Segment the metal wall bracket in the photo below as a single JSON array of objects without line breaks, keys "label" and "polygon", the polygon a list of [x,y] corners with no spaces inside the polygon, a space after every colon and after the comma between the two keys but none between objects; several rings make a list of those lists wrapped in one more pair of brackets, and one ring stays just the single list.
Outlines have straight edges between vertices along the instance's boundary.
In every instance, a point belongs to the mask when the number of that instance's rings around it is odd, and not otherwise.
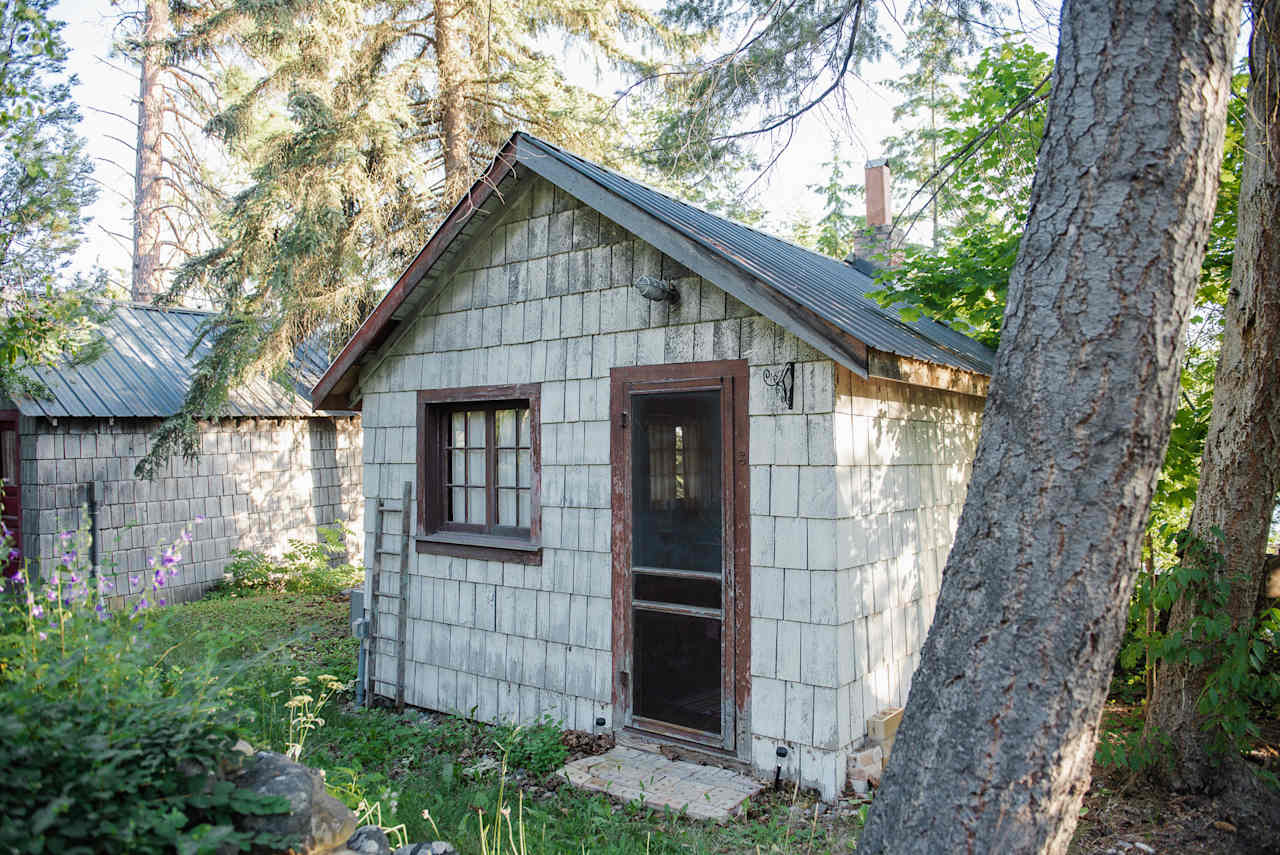
[{"label": "metal wall bracket", "polygon": [[783,368],[776,372],[766,368],[763,373],[764,382],[766,386],[777,389],[779,400],[785,404],[787,409],[794,409],[794,388],[795,362],[787,362]]}]

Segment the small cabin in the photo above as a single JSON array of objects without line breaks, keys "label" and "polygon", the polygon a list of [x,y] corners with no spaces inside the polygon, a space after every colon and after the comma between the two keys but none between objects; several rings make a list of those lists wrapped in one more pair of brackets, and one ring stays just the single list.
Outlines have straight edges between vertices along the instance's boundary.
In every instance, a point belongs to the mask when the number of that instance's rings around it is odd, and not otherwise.
[{"label": "small cabin", "polygon": [[[183,555],[161,596],[169,602],[193,600],[220,581],[237,548],[279,554],[289,548],[289,540],[316,541],[318,527],[339,523],[363,530],[359,415],[351,411],[316,413],[304,395],[327,364],[321,349],[300,350],[289,386],[259,377],[233,387],[222,417],[198,421],[199,454],[165,461],[151,481],[135,477],[135,467],[148,452],[154,431],[180,408],[199,359],[210,347],[201,334],[209,312],[122,302],[100,330],[106,350],[94,360],[27,368],[28,377],[45,392],[0,402],[0,475],[3,479],[3,520],[21,554],[46,575],[57,569],[69,543],[61,534],[84,526],[94,539],[89,559],[120,597],[146,590],[153,560],[163,547],[179,544]],[[347,547],[359,556],[358,543]]]},{"label": "small cabin", "polygon": [[[515,133],[361,327],[312,391],[317,408],[362,411],[367,566],[380,569],[377,632],[371,643],[372,692],[429,709],[525,723],[549,716],[567,726],[675,748],[772,777],[776,771],[832,796],[846,783],[846,763],[865,738],[869,717],[905,702],[966,491],[993,354],[961,333],[926,319],[908,323],[868,298],[875,270],[866,262],[833,260],[686,204],[525,133]],[[376,507],[396,508],[409,484],[408,530]]]}]

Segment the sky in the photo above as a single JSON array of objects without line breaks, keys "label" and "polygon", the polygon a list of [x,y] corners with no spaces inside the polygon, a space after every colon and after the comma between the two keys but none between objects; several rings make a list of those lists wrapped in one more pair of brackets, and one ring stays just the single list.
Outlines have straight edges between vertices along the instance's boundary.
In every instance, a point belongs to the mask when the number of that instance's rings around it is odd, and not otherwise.
[{"label": "sky", "polygon": [[[75,268],[83,273],[101,265],[119,282],[126,282],[129,263],[129,208],[132,196],[133,152],[131,148],[138,82],[135,71],[109,52],[117,9],[105,0],[61,0],[53,13],[67,23],[63,36],[69,48],[69,70],[80,79],[74,94],[83,114],[81,133],[87,139],[101,193],[89,212],[92,218],[85,243],[76,257]],[[899,131],[891,115],[898,96],[882,84],[902,73],[896,61],[889,55],[863,69],[847,84],[845,106],[839,110],[823,107],[808,114],[796,127],[794,136],[775,165],[753,188],[774,229],[799,217],[818,219],[821,207],[819,198],[808,188],[827,178],[822,164],[828,163],[837,145],[843,157],[855,164],[882,156],[881,140]],[[582,84],[606,93],[616,88],[616,81],[595,79],[586,62],[569,66]],[[901,30],[893,14],[882,14],[882,24],[892,40],[900,42]],[[862,183],[861,173],[847,176],[853,182]],[[761,148],[760,161],[768,160],[769,151]]]}]

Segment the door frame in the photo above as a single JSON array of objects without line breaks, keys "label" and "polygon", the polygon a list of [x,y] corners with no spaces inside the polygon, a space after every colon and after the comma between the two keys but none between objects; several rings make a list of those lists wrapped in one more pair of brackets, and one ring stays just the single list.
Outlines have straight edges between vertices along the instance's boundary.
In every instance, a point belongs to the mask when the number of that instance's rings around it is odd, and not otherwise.
[{"label": "door frame", "polygon": [[[741,759],[749,759],[750,641],[750,490],[748,413],[749,375],[745,359],[613,368],[610,372],[610,423],[612,595],[612,698],[615,727],[722,751]],[[732,724],[724,729],[721,743],[708,746],[706,738],[676,725],[633,722],[630,676],[633,672],[631,542],[630,396],[636,392],[675,392],[716,389],[721,393],[723,463],[722,472],[725,590],[731,603],[722,620],[722,706],[730,711]]]},{"label": "door frame", "polygon": [[21,413],[16,409],[0,410],[0,426],[7,426],[11,424],[14,432],[15,450],[15,470],[13,474],[13,483],[3,487],[4,499],[4,516],[12,519],[13,547],[19,550],[21,557],[16,563],[5,556],[0,561],[0,565],[7,575],[15,569],[15,564],[20,563],[26,556],[22,534],[23,524],[22,481],[22,452]]}]

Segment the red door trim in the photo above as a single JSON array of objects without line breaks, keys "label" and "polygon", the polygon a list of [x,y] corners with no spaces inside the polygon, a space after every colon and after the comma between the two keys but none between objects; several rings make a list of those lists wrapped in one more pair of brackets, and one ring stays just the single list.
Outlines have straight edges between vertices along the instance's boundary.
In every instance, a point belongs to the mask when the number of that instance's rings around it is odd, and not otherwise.
[{"label": "red door trim", "polygon": [[612,646],[614,667],[611,681],[615,728],[625,727],[631,720],[629,683],[623,674],[631,674],[630,588],[629,584],[631,503],[628,466],[628,400],[632,391],[661,391],[700,388],[719,388],[722,394],[723,432],[726,464],[723,468],[726,534],[732,538],[731,563],[733,574],[733,609],[725,616],[724,629],[731,645],[732,677],[724,691],[734,699],[733,753],[742,760],[750,757],[749,711],[750,687],[750,550],[748,413],[749,375],[745,359],[707,362],[614,368],[610,373],[610,419],[612,590]]}]

